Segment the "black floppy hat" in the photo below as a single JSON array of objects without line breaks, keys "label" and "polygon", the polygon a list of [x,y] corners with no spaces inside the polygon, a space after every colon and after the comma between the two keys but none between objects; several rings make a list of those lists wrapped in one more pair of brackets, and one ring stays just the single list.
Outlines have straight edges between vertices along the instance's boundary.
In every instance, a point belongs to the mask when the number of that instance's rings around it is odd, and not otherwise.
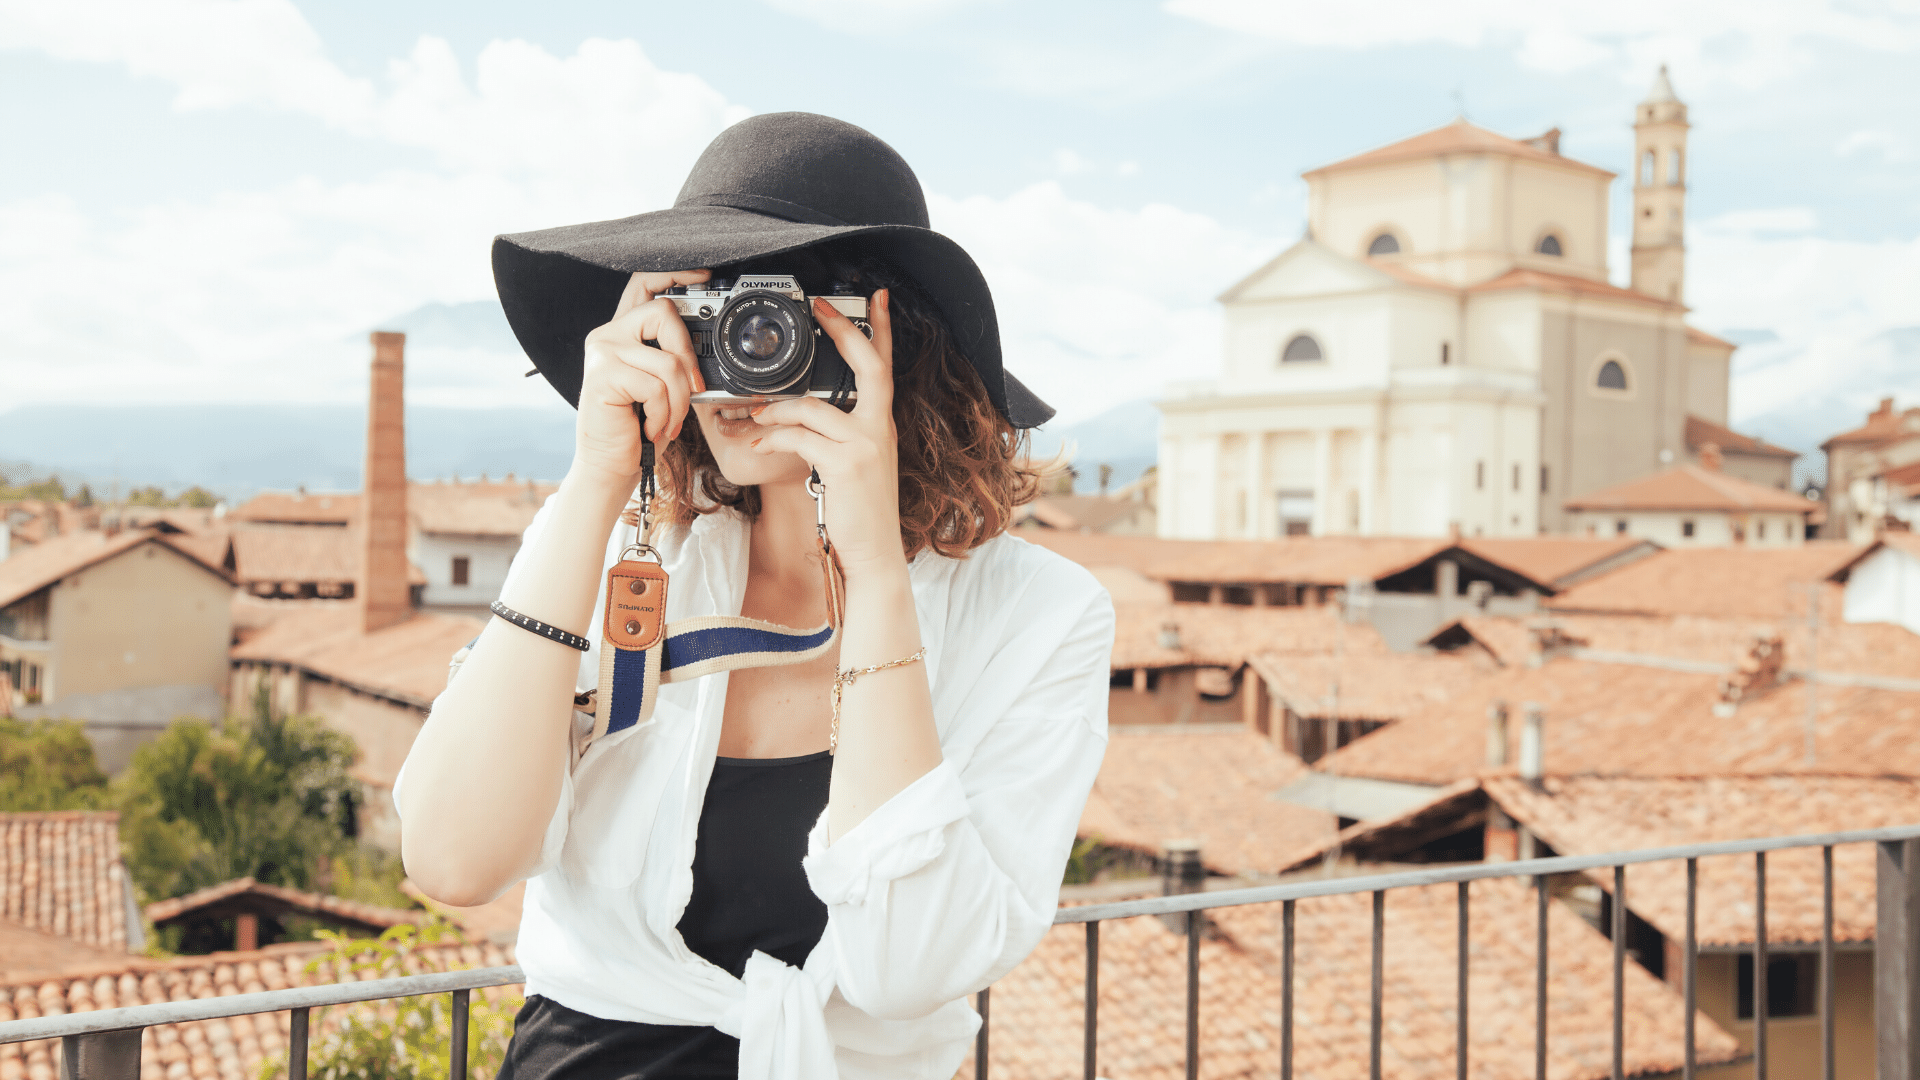
[{"label": "black floppy hat", "polygon": [[860,247],[892,262],[934,300],[961,350],[980,375],[995,408],[1016,428],[1035,428],[1055,412],[1003,368],[997,320],[989,287],[974,262],[956,242],[931,230],[922,188],[906,162],[885,142],[853,124],[811,113],[789,112],[753,116],[722,131],[698,158],[672,208],[618,219],[495,237],[491,258],[501,303],[517,338],[544,378],[577,408],[586,335],[610,318],[631,273],[719,267],[772,256],[830,241],[859,238]]}]

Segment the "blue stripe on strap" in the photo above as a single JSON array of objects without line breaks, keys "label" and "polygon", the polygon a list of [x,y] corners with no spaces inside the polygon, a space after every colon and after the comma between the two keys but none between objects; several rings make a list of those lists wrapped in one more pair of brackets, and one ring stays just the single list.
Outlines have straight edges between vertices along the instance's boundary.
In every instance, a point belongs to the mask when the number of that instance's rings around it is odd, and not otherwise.
[{"label": "blue stripe on strap", "polygon": [[[612,682],[611,700],[602,704],[609,709],[607,735],[632,726],[638,722],[640,708],[645,699],[647,661],[646,652],[639,650],[616,649]],[[617,702],[622,707],[617,711],[612,711]]]},{"label": "blue stripe on strap", "polygon": [[772,630],[747,627],[718,627],[691,631],[667,637],[663,647],[662,670],[667,671],[722,657],[752,653],[798,653],[819,647],[831,640],[834,630],[830,625],[810,634],[784,633]]}]

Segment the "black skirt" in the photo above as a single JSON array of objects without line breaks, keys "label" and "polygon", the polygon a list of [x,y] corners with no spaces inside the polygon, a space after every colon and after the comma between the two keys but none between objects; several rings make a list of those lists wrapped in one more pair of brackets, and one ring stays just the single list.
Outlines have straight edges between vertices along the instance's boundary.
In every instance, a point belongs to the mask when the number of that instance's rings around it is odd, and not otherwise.
[{"label": "black skirt", "polygon": [[[833,758],[823,752],[802,757],[775,759],[717,759],[698,825],[692,892],[678,928],[689,949],[739,978],[752,952],[761,951],[800,967],[826,928],[827,908],[812,892],[801,865],[809,832],[826,805]],[[535,994],[520,1011],[499,1080],[714,1080],[738,1075],[739,1040],[711,1028],[635,1023],[597,1018]]]}]

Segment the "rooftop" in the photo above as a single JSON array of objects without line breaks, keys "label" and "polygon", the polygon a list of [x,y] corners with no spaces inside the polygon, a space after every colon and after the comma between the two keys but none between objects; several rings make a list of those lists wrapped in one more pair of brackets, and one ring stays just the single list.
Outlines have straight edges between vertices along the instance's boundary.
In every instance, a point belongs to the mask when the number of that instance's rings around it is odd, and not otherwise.
[{"label": "rooftop", "polygon": [[1836,541],[1809,541],[1799,546],[1765,547],[1741,546],[1666,550],[1577,585],[1548,599],[1545,604],[1556,610],[1620,614],[1675,615],[1770,619],[1804,618],[1808,584],[1823,581],[1859,554],[1862,546]]},{"label": "rooftop", "polygon": [[60,812],[0,814],[0,918],[22,927],[120,954],[139,947],[142,934],[121,856],[117,812],[64,811]]},{"label": "rooftop", "polygon": [[1462,118],[1442,127],[1308,171],[1302,175],[1309,178],[1320,174],[1427,158],[1464,154],[1491,154],[1554,165],[1611,179],[1614,173],[1540,148],[1524,141],[1512,139],[1472,124]]},{"label": "rooftop", "polygon": [[1491,562],[1513,569],[1536,581],[1558,588],[1588,576],[1611,565],[1624,563],[1662,550],[1651,541],[1625,537],[1539,536],[1514,538],[1474,538],[1460,541],[1461,548]]},{"label": "rooftop", "polygon": [[1306,772],[1303,763],[1238,724],[1112,726],[1105,757],[1081,820],[1079,835],[1157,855],[1169,839],[1189,839],[1199,842],[1202,859],[1216,874],[1249,875],[1273,872],[1285,855],[1318,835],[1330,835],[1336,826],[1331,814],[1271,799],[1270,795]]},{"label": "rooftop", "polygon": [[285,663],[315,675],[425,710],[446,686],[447,665],[454,654],[478,635],[485,620],[459,615],[418,612],[401,622],[370,634],[363,631],[358,605],[350,601],[316,601],[278,617],[234,647],[229,654],[233,660]]},{"label": "rooftop", "polygon": [[172,536],[148,529],[130,529],[114,534],[98,531],[88,531],[65,534],[42,541],[0,562],[0,607],[6,606],[64,578],[148,543],[152,543],[176,552],[223,580],[230,580],[218,561],[208,561],[206,550],[179,541]]},{"label": "rooftop", "polygon": [[1615,286],[1601,280],[1530,269],[1514,269],[1496,278],[1470,286],[1467,292],[1487,292],[1513,289],[1530,288],[1549,293],[1612,300],[1659,308],[1684,310],[1682,305],[1644,293]]},{"label": "rooftop", "polygon": [[[1920,818],[1920,780],[1897,776],[1763,775],[1618,777],[1547,776],[1540,790],[1504,772],[1466,780],[1437,793],[1432,801],[1397,816],[1348,827],[1335,842],[1322,841],[1292,854],[1291,868],[1316,866],[1333,844],[1359,862],[1395,862],[1426,841],[1478,824],[1489,800],[1544,840],[1559,855],[1583,855],[1774,835],[1808,834],[1911,824]],[[1697,935],[1702,948],[1730,948],[1753,943],[1756,923],[1754,864],[1750,857],[1714,856],[1699,860]],[[1768,857],[1768,940],[1780,944],[1819,942],[1822,922],[1822,864],[1818,848],[1777,851]],[[1874,851],[1869,845],[1842,845],[1835,848],[1835,941],[1871,941],[1875,932]],[[1628,873],[1628,906],[1667,937],[1680,941],[1685,935],[1685,862],[1656,862],[1633,867]],[[1603,888],[1611,889],[1611,873],[1592,875]]]},{"label": "rooftop", "polygon": [[1326,771],[1340,775],[1440,785],[1475,776],[1486,768],[1488,711],[1494,700],[1507,702],[1512,745],[1516,745],[1523,703],[1539,703],[1545,712],[1545,766],[1547,773],[1646,776],[1801,772],[1920,775],[1920,746],[1909,735],[1920,726],[1920,693],[1855,685],[1822,685],[1816,697],[1815,761],[1807,762],[1808,717],[1805,683],[1794,679],[1741,703],[1733,717],[1716,715],[1721,674],[1632,663],[1560,658],[1537,667],[1508,668],[1489,676],[1470,693],[1425,711],[1405,714],[1392,725],[1362,737],[1320,763]]},{"label": "rooftop", "polygon": [[145,909],[146,918],[157,925],[195,917],[222,918],[241,911],[312,916],[326,922],[345,924],[360,932],[375,934],[391,926],[418,921],[422,913],[416,910],[391,908],[260,882],[248,876],[150,904]]},{"label": "rooftop", "polygon": [[1564,508],[1575,511],[1688,511],[1738,513],[1760,512],[1809,513],[1818,505],[1803,496],[1736,477],[1719,470],[1688,464],[1568,499]]},{"label": "rooftop", "polygon": [[1869,414],[1864,425],[1830,437],[1822,446],[1823,450],[1835,444],[1876,444],[1920,435],[1920,408],[1910,408],[1902,412],[1895,412],[1892,397],[1883,399],[1875,411]]},{"label": "rooftop", "polygon": [[1217,583],[1284,583],[1343,586],[1356,577],[1374,580],[1411,567],[1452,546],[1445,540],[1403,537],[1299,537],[1262,541],[1244,540],[1198,541],[1036,530],[1021,533],[1022,537],[1087,567],[1124,566],[1153,579]]},{"label": "rooftop", "polygon": [[1800,456],[1797,451],[1771,444],[1763,440],[1742,434],[1717,423],[1689,414],[1686,418],[1684,433],[1685,441],[1689,448],[1696,450],[1709,444],[1716,445],[1722,452],[1782,458],[1791,460]]},{"label": "rooftop", "polygon": [[[1386,653],[1386,646],[1370,623],[1346,623],[1336,605],[1269,607],[1231,605],[1124,602],[1116,600],[1116,638],[1111,660],[1113,669],[1195,666],[1237,668],[1256,652],[1291,653],[1320,653],[1338,644],[1351,652]],[[1162,632],[1172,626],[1178,642],[1170,646],[1162,644]]]},{"label": "rooftop", "polygon": [[[1393,890],[1385,901],[1383,1073],[1407,1080],[1440,1080],[1454,1076],[1456,893],[1451,885]],[[1279,903],[1214,909],[1200,945],[1200,1030],[1203,1076],[1268,1076],[1278,1057],[1282,951]],[[1169,1080],[1184,1076],[1185,937],[1150,917],[1101,924],[1098,1066],[1100,1075]],[[1369,1047],[1370,896],[1355,894],[1297,901],[1294,1066],[1298,1076],[1346,1076],[1365,1069]],[[1535,900],[1529,888],[1506,879],[1471,884],[1470,1056],[1476,1078],[1526,1080],[1534,1075],[1533,997]],[[1052,927],[1034,954],[993,986],[990,1053],[995,1077],[1036,1080],[1078,1075],[1084,1014],[1085,932],[1077,924]],[[1602,1080],[1611,1067],[1611,945],[1573,912],[1557,902],[1549,907],[1549,1018],[1556,1079]],[[1678,1070],[1685,1008],[1676,992],[1635,965],[1626,966],[1625,1063],[1628,1076]],[[1731,1061],[1739,1053],[1733,1037],[1702,1015],[1696,1036],[1701,1064]]]}]

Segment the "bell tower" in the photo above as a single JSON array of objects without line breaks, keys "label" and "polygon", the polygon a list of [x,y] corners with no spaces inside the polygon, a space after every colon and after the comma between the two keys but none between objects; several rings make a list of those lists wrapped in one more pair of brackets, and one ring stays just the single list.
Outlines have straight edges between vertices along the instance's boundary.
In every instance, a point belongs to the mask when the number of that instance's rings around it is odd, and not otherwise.
[{"label": "bell tower", "polygon": [[1670,83],[1666,66],[1662,65],[1647,98],[1636,107],[1631,266],[1631,286],[1634,290],[1678,303],[1683,301],[1685,251],[1683,235],[1685,220],[1687,107],[1677,98]]}]

